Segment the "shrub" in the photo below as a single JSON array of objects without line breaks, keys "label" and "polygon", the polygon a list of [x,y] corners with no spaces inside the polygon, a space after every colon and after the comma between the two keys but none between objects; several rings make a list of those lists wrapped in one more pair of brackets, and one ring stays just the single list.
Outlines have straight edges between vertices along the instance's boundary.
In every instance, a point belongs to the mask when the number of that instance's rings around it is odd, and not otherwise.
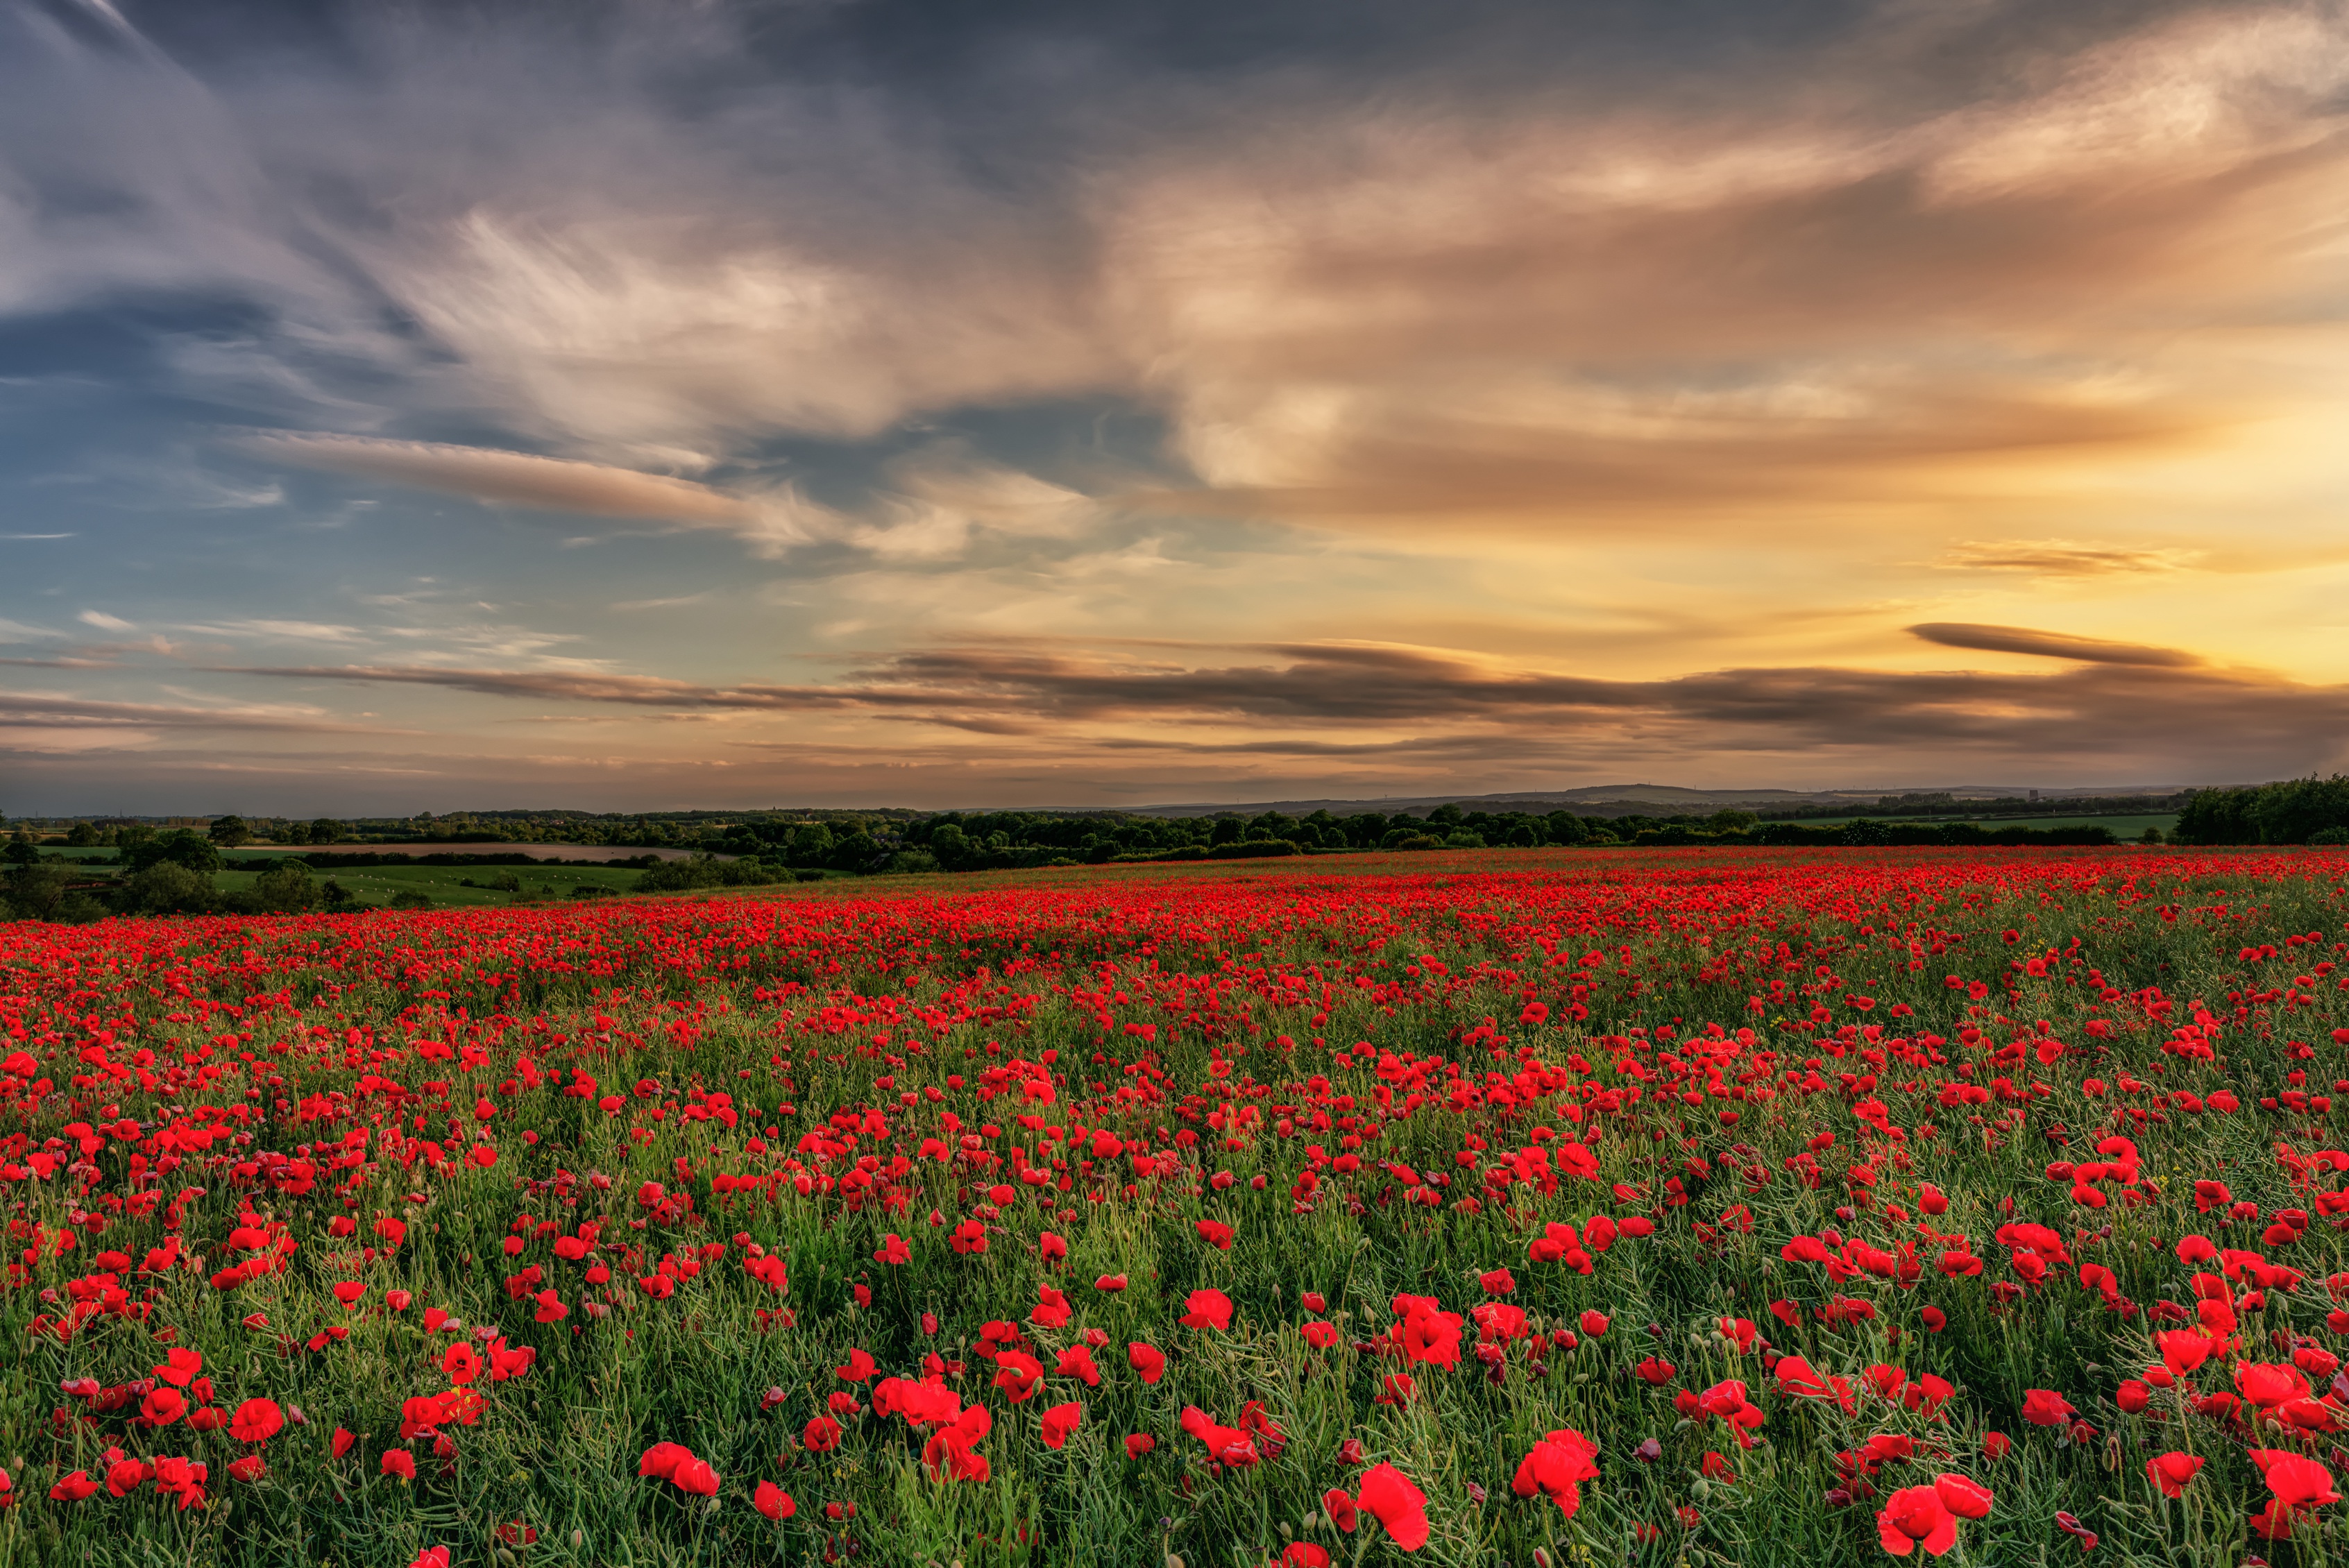
[{"label": "shrub", "polygon": [[385,907],[401,910],[431,908],[432,902],[429,895],[419,890],[409,889],[401,891],[392,895]]},{"label": "shrub", "polygon": [[160,859],[127,875],[116,892],[115,906],[119,913],[133,914],[200,912],[211,908],[215,892],[210,873],[199,873],[175,859]]}]

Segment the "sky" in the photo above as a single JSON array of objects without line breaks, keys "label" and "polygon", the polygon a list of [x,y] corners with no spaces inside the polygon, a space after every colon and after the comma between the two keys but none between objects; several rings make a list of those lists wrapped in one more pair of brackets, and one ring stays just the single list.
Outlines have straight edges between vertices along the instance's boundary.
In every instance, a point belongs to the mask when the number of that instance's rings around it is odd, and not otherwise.
[{"label": "sky", "polygon": [[2349,767],[2349,24],[2342,5],[2002,0],[501,0],[501,4],[0,0],[0,812],[353,815],[524,808],[1075,805],[1469,793],[1629,782],[1787,788],[2237,783]]}]

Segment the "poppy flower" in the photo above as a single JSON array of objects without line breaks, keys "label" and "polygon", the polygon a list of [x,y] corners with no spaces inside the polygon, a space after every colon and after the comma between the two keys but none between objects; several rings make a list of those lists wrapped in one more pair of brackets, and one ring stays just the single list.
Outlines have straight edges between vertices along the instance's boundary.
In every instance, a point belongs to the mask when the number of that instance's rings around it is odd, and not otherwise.
[{"label": "poppy flower", "polygon": [[1287,1547],[1280,1561],[1280,1568],[1330,1568],[1332,1560],[1328,1551],[1315,1543],[1300,1541],[1291,1541]]},{"label": "poppy flower", "polygon": [[450,1345],[442,1357],[441,1367],[443,1372],[456,1386],[462,1387],[472,1382],[481,1371],[481,1359],[471,1345],[461,1340]]},{"label": "poppy flower", "polygon": [[1354,1498],[1341,1490],[1332,1489],[1324,1492],[1322,1505],[1338,1529],[1346,1533],[1353,1533],[1358,1526],[1358,1512]]},{"label": "poppy flower", "polygon": [[187,1398],[176,1388],[165,1387],[156,1388],[145,1396],[140,1404],[140,1418],[153,1428],[165,1427],[181,1418],[187,1409]]},{"label": "poppy flower", "polygon": [[1154,1450],[1156,1444],[1154,1436],[1148,1434],[1129,1434],[1124,1439],[1124,1447],[1129,1460],[1134,1460]]},{"label": "poppy flower", "polygon": [[840,1422],[829,1416],[817,1416],[806,1423],[802,1435],[802,1446],[810,1452],[829,1452],[837,1449],[843,1429]]},{"label": "poppy flower", "polygon": [[867,1352],[860,1348],[852,1348],[848,1359],[848,1364],[835,1368],[835,1376],[846,1381],[861,1383],[868,1381],[874,1377],[878,1369],[876,1362]]},{"label": "poppy flower", "polygon": [[1184,1326],[1194,1328],[1211,1328],[1220,1331],[1228,1331],[1234,1304],[1222,1291],[1212,1289],[1192,1291],[1187,1297],[1188,1311],[1177,1321]]},{"label": "poppy flower", "polygon": [[1233,1245],[1234,1236],[1233,1227],[1216,1221],[1204,1219],[1197,1222],[1195,1228],[1200,1237],[1219,1250],[1229,1251]]},{"label": "poppy flower", "polygon": [[1524,1498],[1545,1494],[1557,1504],[1564,1517],[1572,1518],[1581,1503],[1580,1482],[1597,1479],[1599,1473],[1595,1461],[1599,1446],[1579,1432],[1569,1429],[1551,1431],[1524,1457],[1512,1480],[1512,1490]]},{"label": "poppy flower", "polygon": [[228,1464],[225,1469],[232,1478],[243,1483],[251,1484],[264,1479],[267,1472],[265,1461],[258,1452],[243,1456]]},{"label": "poppy flower", "polygon": [[1499,1295],[1513,1293],[1516,1287],[1516,1283],[1509,1270],[1504,1266],[1483,1274],[1479,1277],[1480,1286],[1489,1295]]},{"label": "poppy flower", "polygon": [[1338,1331],[1334,1326],[1326,1322],[1312,1321],[1300,1326],[1299,1332],[1309,1344],[1319,1349],[1327,1349],[1335,1345],[1339,1337]]},{"label": "poppy flower", "polygon": [[873,1253],[875,1262],[893,1266],[905,1264],[910,1262],[911,1254],[910,1244],[901,1236],[893,1233],[885,1235],[882,1246]]},{"label": "poppy flower", "polygon": [[379,1473],[389,1476],[397,1476],[405,1480],[413,1481],[416,1472],[414,1456],[408,1450],[401,1448],[385,1450],[379,1460]]},{"label": "poppy flower", "polygon": [[1128,1288],[1128,1278],[1124,1274],[1113,1275],[1105,1274],[1098,1276],[1094,1284],[1096,1290],[1105,1293],[1115,1293],[1122,1292]]},{"label": "poppy flower", "polygon": [[697,1496],[714,1496],[719,1489],[720,1477],[708,1462],[698,1458],[689,1456],[678,1463],[667,1479],[681,1491]]},{"label": "poppy flower", "polygon": [[1958,1543],[1958,1519],[1942,1501],[1936,1486],[1920,1486],[1902,1489],[1891,1494],[1878,1515],[1878,1541],[1886,1552],[1891,1555],[1908,1556],[1920,1544],[1930,1556],[1943,1556]]},{"label": "poppy flower", "polygon": [[1400,1551],[1415,1552],[1429,1540],[1430,1529],[1425,1514],[1425,1495],[1392,1464],[1382,1462],[1363,1475],[1357,1500],[1360,1508],[1376,1516]]},{"label": "poppy flower", "polygon": [[332,1457],[338,1460],[346,1456],[357,1441],[356,1435],[338,1426],[332,1435],[330,1445]]},{"label": "poppy flower", "polygon": [[991,1385],[1004,1391],[1009,1402],[1015,1404],[1023,1402],[1036,1393],[1044,1376],[1040,1362],[1024,1353],[1005,1351],[996,1357],[997,1372]]},{"label": "poppy flower", "polygon": [[2186,1486],[2193,1480],[2206,1461],[2202,1457],[2174,1450],[2147,1460],[2146,1466],[2148,1480],[2157,1487],[2164,1497],[2175,1500],[2183,1497]]},{"label": "poppy flower", "polygon": [[169,1351],[165,1364],[157,1366],[150,1369],[155,1377],[176,1387],[185,1389],[202,1370],[203,1357],[201,1353],[184,1348],[174,1348]]},{"label": "poppy flower", "polygon": [[1581,1331],[1586,1336],[1596,1338],[1605,1336],[1611,1321],[1607,1315],[1595,1309],[1588,1309],[1580,1314],[1578,1321]]},{"label": "poppy flower", "polygon": [[771,1481],[761,1480],[756,1489],[753,1499],[753,1507],[771,1521],[779,1522],[792,1518],[796,1513],[796,1503],[791,1496]]},{"label": "poppy flower", "polygon": [[267,1440],[282,1429],[284,1418],[281,1408],[272,1399],[257,1398],[243,1402],[237,1407],[230,1425],[231,1435],[238,1441],[257,1444]]},{"label": "poppy flower", "polygon": [[1934,1487],[1944,1507],[1960,1519],[1981,1520],[1988,1517],[1994,1504],[1994,1494],[1987,1488],[1960,1473],[1944,1472],[1935,1477]]},{"label": "poppy flower", "polygon": [[2025,1393],[2021,1413],[2025,1420],[2033,1424],[2050,1427],[2066,1425],[2076,1413],[2074,1406],[2054,1391],[2044,1389],[2028,1389]]},{"label": "poppy flower", "polygon": [[85,1500],[98,1491],[98,1483],[88,1477],[86,1471],[77,1470],[63,1477],[49,1489],[47,1495],[53,1501],[78,1502]]},{"label": "poppy flower", "polygon": [[450,1549],[444,1545],[421,1549],[408,1568],[450,1568]]},{"label": "poppy flower", "polygon": [[1041,1414],[1041,1438],[1047,1447],[1055,1449],[1062,1449],[1068,1436],[1081,1425],[1083,1413],[1081,1406],[1072,1401],[1049,1408]]},{"label": "poppy flower", "polygon": [[1081,1343],[1069,1347],[1059,1354],[1053,1376],[1076,1377],[1090,1387],[1099,1387],[1102,1376],[1087,1345]]}]

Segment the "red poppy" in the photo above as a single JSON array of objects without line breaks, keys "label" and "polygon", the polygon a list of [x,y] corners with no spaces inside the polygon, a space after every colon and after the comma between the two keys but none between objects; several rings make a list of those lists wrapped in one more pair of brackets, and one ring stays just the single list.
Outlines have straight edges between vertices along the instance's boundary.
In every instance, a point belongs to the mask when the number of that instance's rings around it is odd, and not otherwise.
[{"label": "red poppy", "polygon": [[1551,1431],[1524,1457],[1513,1479],[1512,1489],[1520,1496],[1546,1495],[1557,1503],[1566,1518],[1572,1518],[1581,1503],[1580,1482],[1597,1479],[1599,1473],[1595,1462],[1599,1446],[1579,1432],[1569,1429]]},{"label": "red poppy", "polygon": [[753,1507],[771,1521],[779,1522],[792,1518],[796,1513],[796,1503],[791,1496],[771,1481],[762,1480],[757,1486],[753,1499]]},{"label": "red poppy", "polygon": [[2205,1458],[2174,1450],[2147,1460],[2146,1470],[2148,1480],[2166,1498],[2178,1499],[2183,1496],[2187,1485],[2192,1481],[2206,1462]]},{"label": "red poppy", "polygon": [[1156,1385],[1164,1375],[1166,1359],[1163,1353],[1146,1344],[1136,1342],[1129,1345],[1129,1364],[1146,1385]]},{"label": "red poppy", "polygon": [[1878,1541],[1889,1554],[1909,1556],[1920,1544],[1932,1556],[1943,1556],[1958,1543],[1958,1519],[1944,1503],[1936,1486],[1919,1486],[1902,1489],[1891,1494],[1878,1515]]},{"label": "red poppy", "polygon": [[1431,1533],[1425,1512],[1425,1496],[1398,1469],[1383,1461],[1364,1474],[1357,1498],[1360,1508],[1376,1516],[1400,1551],[1414,1552],[1427,1542]]},{"label": "red poppy", "polygon": [[1223,1292],[1212,1288],[1192,1291],[1187,1297],[1188,1311],[1178,1320],[1183,1326],[1196,1328],[1211,1328],[1220,1331],[1228,1330],[1234,1305]]},{"label": "red poppy", "polygon": [[1154,1436],[1148,1434],[1129,1434],[1124,1439],[1124,1446],[1129,1460],[1134,1460],[1154,1450],[1156,1444]]},{"label": "red poppy", "polygon": [[861,1383],[868,1381],[875,1376],[878,1370],[877,1364],[868,1353],[860,1348],[852,1348],[848,1359],[848,1364],[835,1368],[835,1376],[846,1381]]},{"label": "red poppy", "polygon": [[892,1233],[885,1236],[882,1246],[873,1253],[875,1262],[893,1266],[905,1264],[910,1262],[911,1251],[909,1243],[901,1235]]},{"label": "red poppy", "polygon": [[1082,1407],[1073,1401],[1049,1408],[1041,1414],[1041,1439],[1048,1448],[1058,1449],[1062,1448],[1068,1436],[1081,1423],[1083,1413]]},{"label": "red poppy", "polygon": [[809,1420],[803,1429],[801,1441],[803,1449],[815,1453],[831,1452],[838,1448],[843,1429],[840,1422],[829,1416],[818,1416]]},{"label": "red poppy", "polygon": [[379,1474],[397,1476],[405,1480],[412,1481],[417,1471],[413,1455],[403,1448],[385,1450],[379,1460]]},{"label": "red poppy", "polygon": [[1301,1326],[1299,1331],[1308,1343],[1318,1349],[1328,1349],[1337,1343],[1339,1336],[1336,1327],[1329,1323],[1319,1321],[1310,1321]]},{"label": "red poppy", "polygon": [[272,1399],[257,1398],[243,1402],[237,1407],[231,1422],[230,1434],[238,1441],[255,1444],[265,1442],[282,1429],[284,1418],[280,1407]]},{"label": "red poppy", "polygon": [[2074,1406],[2054,1391],[2044,1389],[2028,1389],[2025,1393],[2021,1413],[2026,1421],[2042,1426],[2065,1426],[2076,1413]]},{"label": "red poppy", "polygon": [[63,1477],[49,1489],[47,1495],[53,1501],[74,1502],[84,1501],[98,1490],[98,1483],[89,1478],[85,1471],[78,1470]]}]

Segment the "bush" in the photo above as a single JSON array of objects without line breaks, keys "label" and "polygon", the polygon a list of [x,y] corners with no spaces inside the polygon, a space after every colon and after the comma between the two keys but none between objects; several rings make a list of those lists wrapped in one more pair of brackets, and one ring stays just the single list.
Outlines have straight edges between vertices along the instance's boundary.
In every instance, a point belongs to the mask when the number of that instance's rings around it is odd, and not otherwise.
[{"label": "bush", "polygon": [[766,884],[779,879],[777,872],[763,861],[747,859],[723,862],[709,853],[697,853],[687,860],[664,862],[646,870],[636,882],[636,892],[691,891],[720,887]]},{"label": "bush", "polygon": [[1209,851],[1209,858],[1223,860],[1259,858],[1276,858],[1294,856],[1302,852],[1295,842],[1288,840],[1245,840],[1217,845]]},{"label": "bush", "polygon": [[298,913],[314,907],[321,902],[322,892],[313,882],[308,866],[299,860],[288,856],[257,877],[251,894],[258,910],[273,913]]},{"label": "bush", "polygon": [[210,840],[187,830],[178,830],[169,834],[127,846],[120,859],[135,874],[164,862],[173,863],[207,879],[221,868],[222,861],[219,847]]},{"label": "bush", "polygon": [[8,872],[0,898],[11,918],[46,922],[56,918],[66,895],[71,874],[62,866],[52,864],[17,864]]},{"label": "bush", "polygon": [[1432,851],[1444,847],[1444,841],[1430,833],[1405,831],[1390,831],[1381,848],[1396,851]]},{"label": "bush", "polygon": [[[2306,842],[2313,846],[2330,846],[2349,845],[2349,827],[2333,826],[2318,830],[2311,833]],[[2147,829],[2148,835],[2158,835],[2158,830]],[[2158,837],[2149,837],[2147,841],[2158,841]]]},{"label": "bush", "polygon": [[891,857],[886,869],[893,873],[918,873],[936,872],[940,870],[940,862],[937,856],[930,851],[922,850],[905,850],[897,851]]},{"label": "bush", "polygon": [[386,907],[398,910],[426,909],[432,907],[432,902],[429,895],[420,891],[410,889],[396,892],[387,903]]},{"label": "bush", "polygon": [[214,898],[213,882],[209,872],[200,873],[175,859],[160,859],[125,877],[116,892],[115,906],[119,913],[136,914],[202,912],[212,907]]}]

